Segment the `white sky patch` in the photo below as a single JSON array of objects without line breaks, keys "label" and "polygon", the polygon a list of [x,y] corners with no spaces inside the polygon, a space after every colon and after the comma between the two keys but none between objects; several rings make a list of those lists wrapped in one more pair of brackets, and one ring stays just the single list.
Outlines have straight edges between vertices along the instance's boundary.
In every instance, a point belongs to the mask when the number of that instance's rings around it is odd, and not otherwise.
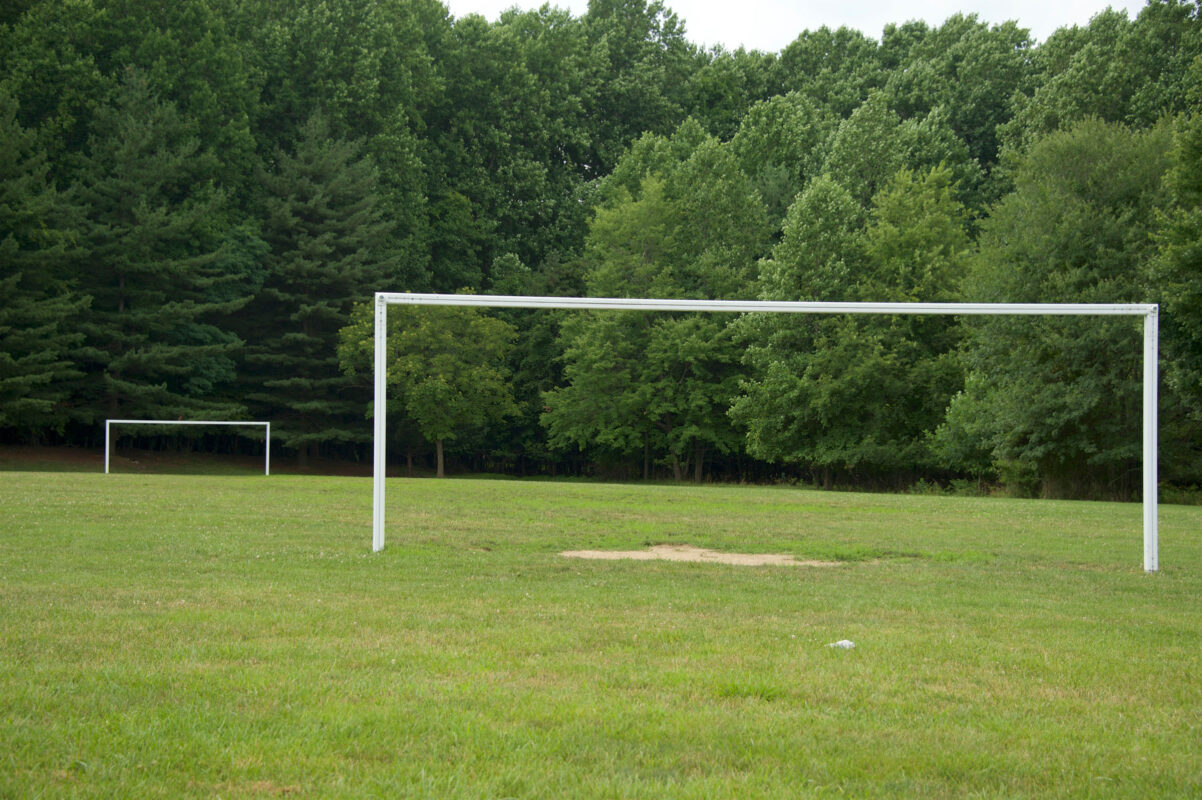
[{"label": "white sky patch", "polygon": [[[689,41],[705,46],[720,45],[731,51],[740,47],[778,53],[805,30],[815,30],[825,25],[833,29],[843,26],[859,30],[878,40],[885,25],[920,19],[935,27],[955,13],[976,14],[980,20],[994,25],[1014,19],[1040,43],[1059,27],[1086,24],[1096,14],[1109,7],[1125,11],[1132,20],[1146,4],[1141,0],[1108,3],[1095,0],[934,0],[849,0],[677,0],[665,4],[683,20]],[[444,0],[454,18],[476,13],[494,21],[507,8],[536,9],[544,3],[536,0]],[[587,0],[559,0],[550,4],[570,10],[577,17],[587,12]]]}]

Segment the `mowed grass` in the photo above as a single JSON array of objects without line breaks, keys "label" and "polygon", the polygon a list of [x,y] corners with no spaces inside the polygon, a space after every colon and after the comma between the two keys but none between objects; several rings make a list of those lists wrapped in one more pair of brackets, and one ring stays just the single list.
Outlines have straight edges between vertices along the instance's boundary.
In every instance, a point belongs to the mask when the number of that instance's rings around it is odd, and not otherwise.
[{"label": "mowed grass", "polygon": [[[1139,505],[830,493],[777,488],[644,486],[458,479],[388,480],[388,549],[370,553],[370,479],[293,476],[205,476],[5,472],[0,481],[0,797],[675,797],[1198,797],[1202,783],[1202,508],[1162,506],[1161,573],[1143,574]],[[558,555],[565,549],[635,549],[658,543],[683,543],[732,552],[778,552],[846,562],[835,569],[571,560]],[[850,652],[826,647],[840,638],[856,642]]]}]

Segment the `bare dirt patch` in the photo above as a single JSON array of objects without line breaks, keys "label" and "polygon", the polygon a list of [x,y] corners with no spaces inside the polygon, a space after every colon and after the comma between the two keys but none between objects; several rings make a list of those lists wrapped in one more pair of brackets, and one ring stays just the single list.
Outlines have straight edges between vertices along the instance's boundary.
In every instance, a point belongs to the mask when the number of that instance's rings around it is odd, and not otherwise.
[{"label": "bare dirt patch", "polygon": [[660,544],[644,550],[630,551],[612,551],[590,550],[568,551],[560,552],[563,557],[609,560],[660,560],[692,562],[718,563],[749,566],[788,566],[829,567],[838,566],[840,562],[832,561],[800,560],[791,555],[779,554],[762,554],[726,553],[685,545]]}]

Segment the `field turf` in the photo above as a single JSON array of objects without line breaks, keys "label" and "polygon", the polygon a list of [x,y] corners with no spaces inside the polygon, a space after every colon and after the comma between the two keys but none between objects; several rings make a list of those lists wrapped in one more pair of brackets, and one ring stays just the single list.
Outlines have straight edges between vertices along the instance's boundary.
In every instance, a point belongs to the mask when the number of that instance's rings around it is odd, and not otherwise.
[{"label": "field turf", "polygon": [[[773,487],[627,485],[464,479],[389,479],[387,550],[370,553],[370,479],[355,477],[115,474],[9,471],[0,473],[0,797],[426,797],[431,798],[1200,797],[1202,788],[1202,507],[1161,506],[1161,573],[1143,574],[1140,505],[816,492]],[[570,560],[558,554],[567,549],[637,549],[662,542],[843,561],[831,568]],[[856,643],[851,651],[826,646],[841,638]]]}]

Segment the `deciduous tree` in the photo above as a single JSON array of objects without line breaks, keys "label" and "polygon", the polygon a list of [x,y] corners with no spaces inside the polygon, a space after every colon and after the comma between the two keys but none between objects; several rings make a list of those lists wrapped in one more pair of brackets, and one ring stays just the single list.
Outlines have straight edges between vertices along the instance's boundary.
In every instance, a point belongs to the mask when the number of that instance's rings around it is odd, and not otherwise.
[{"label": "deciduous tree", "polygon": [[[1140,334],[1130,318],[1049,318],[979,317],[966,324],[970,334],[965,363],[971,377],[964,394],[955,399],[948,425],[971,416],[983,422],[976,430],[1005,477],[1019,483],[1033,479],[1046,495],[1128,496],[1137,482],[1140,447]],[[1167,125],[1137,133],[1119,124],[1090,120],[1036,142],[1015,173],[1016,187],[985,221],[965,291],[966,299],[983,302],[1138,302],[1147,298],[1157,210],[1164,202],[1163,178],[1171,135]]]},{"label": "deciduous tree", "polygon": [[[600,446],[627,456],[644,450],[644,474],[650,452],[667,461],[678,479],[690,460],[699,479],[707,448],[729,453],[739,442],[724,413],[736,384],[738,355],[722,317],[657,314],[596,314],[566,323],[563,332],[566,386],[547,394],[544,420],[554,445]],[[589,265],[588,292],[596,296],[721,298],[732,299],[749,294],[757,259],[766,245],[770,229],[761,202],[729,148],[706,136],[695,123],[685,122],[672,138],[644,137],[616,170],[591,226],[585,256]]]},{"label": "deciduous tree", "polygon": [[[436,445],[437,477],[445,476],[444,445],[517,413],[506,359],[516,334],[511,325],[472,308],[437,307],[395,307],[389,311],[387,386],[423,437]],[[344,370],[353,375],[367,366],[374,343],[374,316],[371,304],[357,306],[351,324],[342,330],[339,357]]]},{"label": "deciduous tree", "polygon": [[[812,467],[828,486],[838,471],[868,479],[911,477],[932,465],[925,434],[941,421],[946,404],[961,382],[955,355],[957,331],[947,318],[751,315],[740,325],[752,374],[729,413],[747,432],[747,447],[753,456]],[[968,249],[964,208],[954,199],[949,170],[940,168],[918,175],[902,169],[874,199],[871,214],[866,217],[851,194],[829,178],[815,179],[790,210],[784,237],[763,269],[760,294],[764,299],[922,302],[955,300],[953,287]]]}]

